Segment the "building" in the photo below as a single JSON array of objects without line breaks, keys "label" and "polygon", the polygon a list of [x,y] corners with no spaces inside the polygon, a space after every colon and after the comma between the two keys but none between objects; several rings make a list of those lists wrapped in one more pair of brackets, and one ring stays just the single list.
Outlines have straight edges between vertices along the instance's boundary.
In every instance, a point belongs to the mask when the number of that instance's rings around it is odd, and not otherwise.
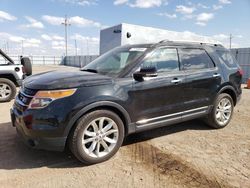
[{"label": "building", "polygon": [[118,46],[129,44],[150,43],[154,43],[159,42],[163,40],[186,41],[200,42],[209,43],[220,43],[209,37],[205,36],[198,35],[187,31],[185,32],[179,32],[160,29],[155,28],[136,25],[135,25],[124,23],[114,26],[101,30],[100,35],[100,54],[102,54]]},{"label": "building", "polygon": [[247,81],[250,77],[250,48],[240,48],[236,49],[231,49],[231,51],[234,56],[237,60],[239,64],[243,70],[244,74],[243,75],[243,83],[246,83]]}]

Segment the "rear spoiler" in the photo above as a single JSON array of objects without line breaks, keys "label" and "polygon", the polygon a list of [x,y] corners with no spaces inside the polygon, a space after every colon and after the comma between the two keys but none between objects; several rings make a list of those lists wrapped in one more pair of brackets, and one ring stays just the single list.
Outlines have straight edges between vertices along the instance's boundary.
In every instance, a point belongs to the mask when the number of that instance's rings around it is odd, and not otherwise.
[{"label": "rear spoiler", "polygon": [[11,63],[14,64],[16,63],[6,54],[0,49],[0,55],[1,55]]}]

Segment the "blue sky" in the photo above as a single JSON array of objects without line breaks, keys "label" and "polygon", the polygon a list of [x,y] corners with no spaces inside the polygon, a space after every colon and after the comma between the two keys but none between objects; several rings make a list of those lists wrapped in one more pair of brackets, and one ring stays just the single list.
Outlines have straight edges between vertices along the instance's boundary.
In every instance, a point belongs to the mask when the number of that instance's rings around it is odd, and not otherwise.
[{"label": "blue sky", "polygon": [[69,16],[71,25],[69,28],[69,54],[75,54],[75,41],[76,39],[78,50],[78,54],[97,54],[99,49],[99,33],[100,29],[122,23],[128,23],[160,28],[175,31],[187,31],[202,35],[210,36],[228,46],[229,42],[228,34],[233,33],[233,47],[250,47],[250,0],[209,0],[205,1],[191,0],[101,0],[4,0],[0,0],[0,47],[12,54],[20,54],[23,48],[24,53],[28,55],[32,54],[36,55],[40,54],[63,55],[64,51],[64,28],[61,24],[65,15]]}]

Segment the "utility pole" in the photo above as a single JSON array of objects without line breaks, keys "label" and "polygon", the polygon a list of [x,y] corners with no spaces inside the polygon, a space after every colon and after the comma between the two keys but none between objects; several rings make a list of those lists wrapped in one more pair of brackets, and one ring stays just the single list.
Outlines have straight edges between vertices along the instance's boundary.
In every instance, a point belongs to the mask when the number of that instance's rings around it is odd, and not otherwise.
[{"label": "utility pole", "polygon": [[231,50],[232,44],[233,35],[231,33],[229,38],[230,42],[230,46],[229,44],[230,48]]},{"label": "utility pole", "polygon": [[24,41],[22,39],[21,44],[21,48],[22,52],[21,50],[22,56],[24,52],[23,46],[23,43]]},{"label": "utility pole", "polygon": [[77,57],[77,40],[75,38],[75,54]]},{"label": "utility pole", "polygon": [[68,36],[68,26],[72,25],[70,24],[68,19],[67,16],[68,15],[65,15],[65,19],[63,23],[60,23],[65,26],[65,56],[67,56],[67,47],[68,49],[67,44],[68,46],[67,42],[68,44],[68,38],[67,40]]},{"label": "utility pole", "polygon": [[87,52],[87,56],[89,56],[89,42],[87,37],[86,40],[86,44]]}]

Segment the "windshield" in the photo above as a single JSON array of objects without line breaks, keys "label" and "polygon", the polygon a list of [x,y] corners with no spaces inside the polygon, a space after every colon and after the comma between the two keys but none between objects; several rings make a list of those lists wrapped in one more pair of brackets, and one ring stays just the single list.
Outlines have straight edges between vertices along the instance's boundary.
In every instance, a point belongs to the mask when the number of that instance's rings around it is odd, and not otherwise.
[{"label": "windshield", "polygon": [[129,48],[117,48],[108,52],[105,54],[101,56],[89,64],[85,66],[82,70],[83,71],[95,72],[97,73],[111,75],[119,74],[123,69],[134,61],[142,55],[146,50],[146,48],[135,48],[131,47]]}]

